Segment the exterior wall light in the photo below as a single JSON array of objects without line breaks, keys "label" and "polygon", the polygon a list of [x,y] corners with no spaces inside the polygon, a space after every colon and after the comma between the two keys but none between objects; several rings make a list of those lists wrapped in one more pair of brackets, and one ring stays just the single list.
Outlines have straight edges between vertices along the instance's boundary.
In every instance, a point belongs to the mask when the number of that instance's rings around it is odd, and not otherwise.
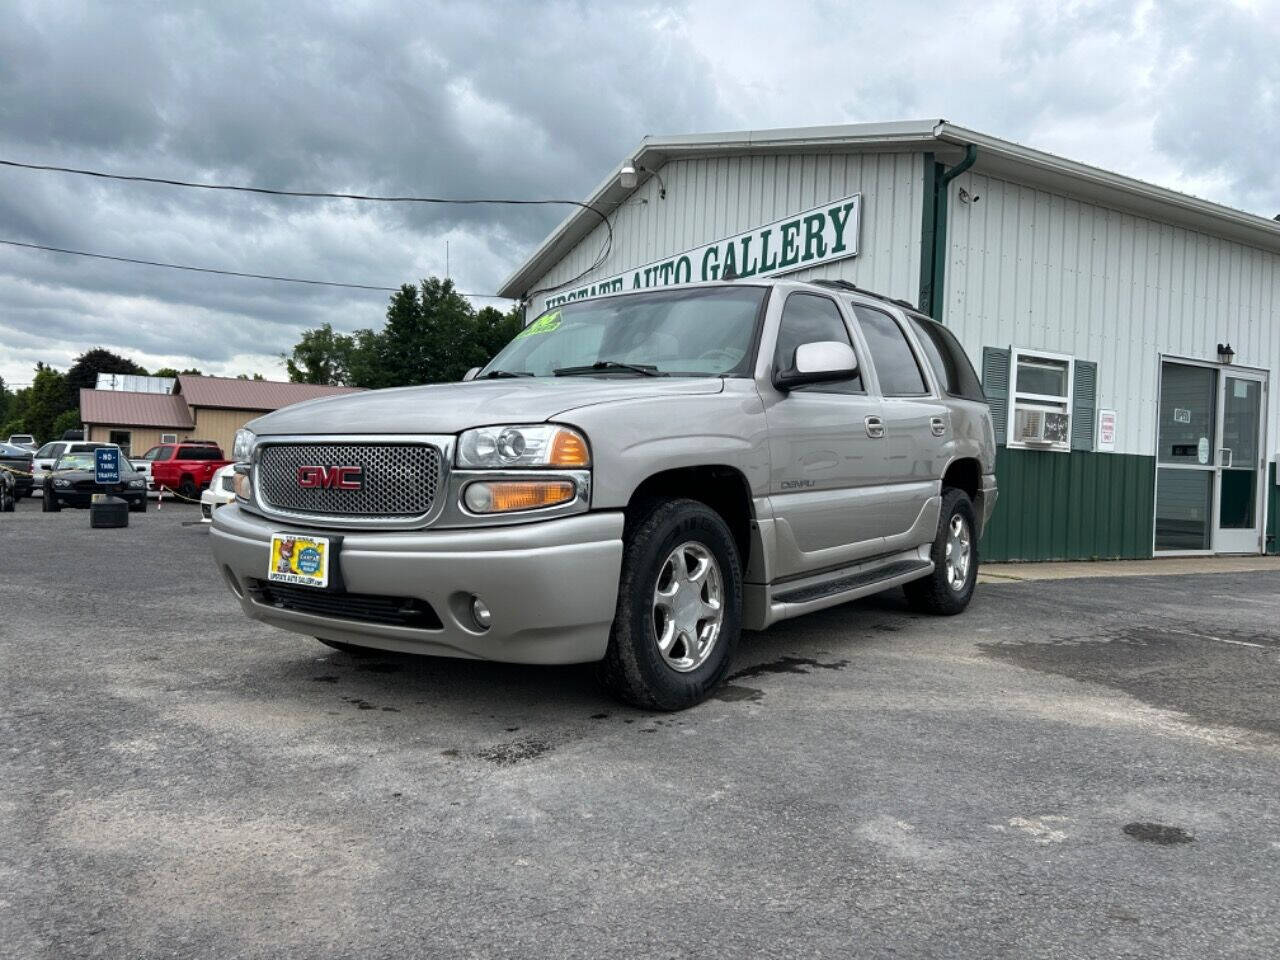
[{"label": "exterior wall light", "polygon": [[628,162],[621,169],[619,173],[619,183],[621,187],[628,190],[635,188],[638,182],[638,176],[636,168],[632,163]]},{"label": "exterior wall light", "polygon": [[1217,343],[1217,349],[1218,359],[1220,363],[1228,365],[1232,364],[1235,354],[1233,349],[1229,343]]}]

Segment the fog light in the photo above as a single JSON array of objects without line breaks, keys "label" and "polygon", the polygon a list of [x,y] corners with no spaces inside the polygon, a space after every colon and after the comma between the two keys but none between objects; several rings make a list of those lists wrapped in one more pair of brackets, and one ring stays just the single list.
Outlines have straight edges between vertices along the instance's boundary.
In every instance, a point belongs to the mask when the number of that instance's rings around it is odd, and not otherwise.
[{"label": "fog light", "polygon": [[487,630],[491,624],[491,611],[484,602],[477,597],[473,597],[471,604],[471,611],[472,617],[478,627],[483,630]]}]

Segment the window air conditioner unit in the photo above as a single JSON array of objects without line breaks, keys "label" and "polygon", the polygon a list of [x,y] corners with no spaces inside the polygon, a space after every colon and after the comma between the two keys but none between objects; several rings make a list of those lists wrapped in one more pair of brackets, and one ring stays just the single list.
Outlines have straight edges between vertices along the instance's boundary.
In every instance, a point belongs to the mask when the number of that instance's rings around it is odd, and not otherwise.
[{"label": "window air conditioner unit", "polygon": [[1018,441],[1030,445],[1042,445],[1046,446],[1065,445],[1069,440],[1069,414],[1032,407],[1019,407],[1015,412],[1015,435]]},{"label": "window air conditioner unit", "polygon": [[160,439],[161,443],[177,443],[177,434],[168,433],[166,434],[161,434]]}]

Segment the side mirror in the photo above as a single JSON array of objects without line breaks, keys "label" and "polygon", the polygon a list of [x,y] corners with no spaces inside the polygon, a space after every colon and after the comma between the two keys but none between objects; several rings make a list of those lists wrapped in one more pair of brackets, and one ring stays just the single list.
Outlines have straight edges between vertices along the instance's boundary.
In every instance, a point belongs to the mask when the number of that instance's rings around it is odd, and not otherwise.
[{"label": "side mirror", "polygon": [[465,382],[473,380],[482,368],[477,366],[478,367],[473,367],[466,371],[462,379],[463,382]]},{"label": "side mirror", "polygon": [[817,341],[800,345],[795,352],[792,367],[787,370],[775,372],[773,382],[776,388],[784,392],[803,385],[846,380],[858,375],[858,365],[856,356],[849,344],[837,341]]}]

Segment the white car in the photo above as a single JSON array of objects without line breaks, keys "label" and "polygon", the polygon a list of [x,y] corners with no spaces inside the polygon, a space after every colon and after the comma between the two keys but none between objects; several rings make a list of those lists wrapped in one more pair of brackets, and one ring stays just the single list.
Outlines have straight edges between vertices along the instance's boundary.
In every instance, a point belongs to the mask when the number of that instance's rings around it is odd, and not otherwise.
[{"label": "white car", "polygon": [[215,510],[235,501],[235,496],[233,483],[234,471],[234,464],[229,464],[215,472],[208,487],[202,492],[200,497],[202,521],[206,523],[212,523],[213,514]]},{"label": "white car", "polygon": [[8,439],[8,444],[25,448],[34,451],[37,446],[34,436],[27,434],[11,434]]},{"label": "white car", "polygon": [[45,475],[50,471],[59,457],[67,453],[85,452],[100,448],[119,447],[116,443],[85,441],[63,441],[47,442],[35,452],[32,463],[33,489],[38,493],[42,488]]}]

